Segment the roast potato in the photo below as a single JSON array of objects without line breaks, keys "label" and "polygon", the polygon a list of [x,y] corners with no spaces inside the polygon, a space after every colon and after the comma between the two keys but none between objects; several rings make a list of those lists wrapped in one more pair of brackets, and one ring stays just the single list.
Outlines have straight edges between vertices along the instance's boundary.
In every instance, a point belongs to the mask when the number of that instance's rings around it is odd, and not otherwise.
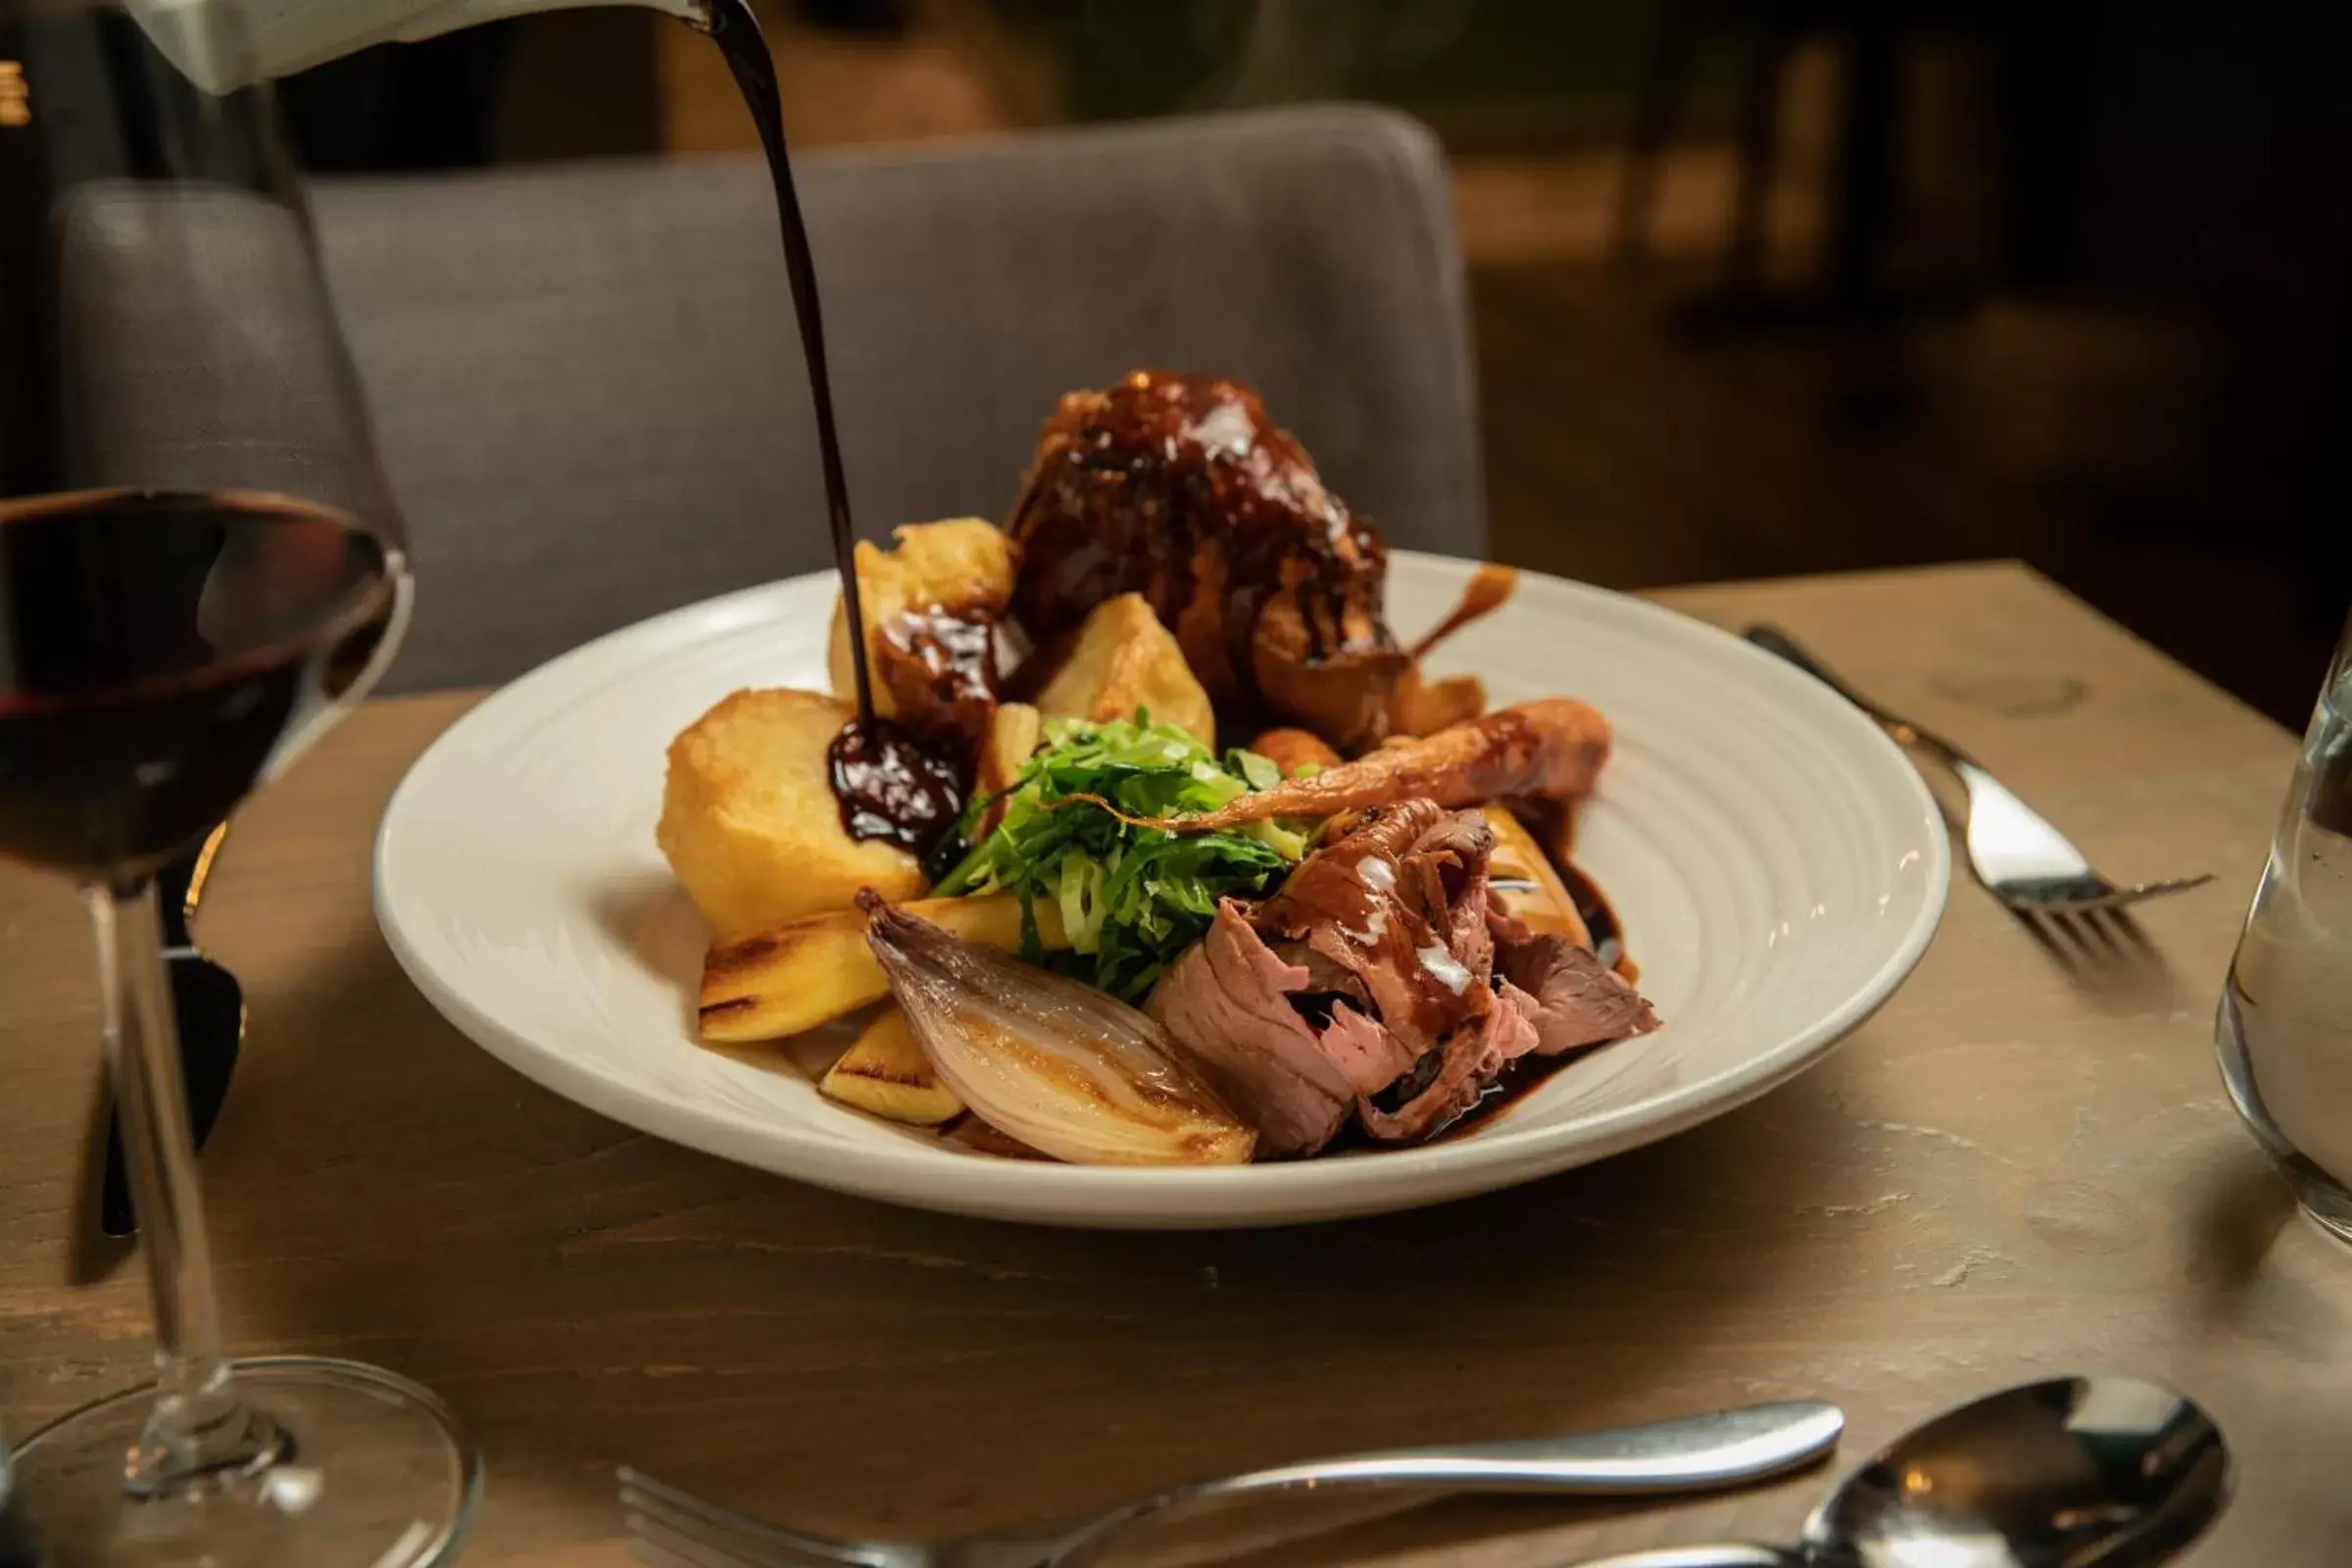
[{"label": "roast potato", "polygon": [[[838,908],[802,917],[734,941],[714,944],[707,956],[700,996],[700,1029],[706,1040],[745,1042],[781,1038],[830,1021],[888,995],[888,983],[865,939],[866,915],[856,908]],[[1014,952],[1020,946],[1021,910],[1017,897],[1002,894],[917,901],[906,906],[906,911],[967,939]],[[1039,939],[1049,950],[1066,946],[1056,904],[1043,899],[1034,904]]]},{"label": "roast potato", "polygon": [[1127,593],[1104,601],[1088,613],[1064,662],[1038,696],[1036,707],[1045,716],[1102,720],[1131,718],[1140,708],[1154,721],[1174,724],[1213,748],[1214,715],[1207,695],[1187,662],[1180,646],[1140,593]]},{"label": "roast potato", "polygon": [[882,1008],[820,1081],[819,1091],[827,1097],[890,1121],[918,1126],[938,1126],[964,1112],[965,1107],[956,1094],[939,1079],[902,1009],[894,1004]]},{"label": "roast potato", "polygon": [[1504,805],[1489,805],[1480,808],[1495,836],[1495,845],[1489,863],[1489,881],[1532,884],[1532,890],[1496,887],[1492,891],[1494,904],[1504,912],[1526,922],[1535,932],[1560,934],[1573,945],[1592,950],[1592,936],[1551,860],[1530,831]]},{"label": "roast potato", "polygon": [[[1000,797],[1008,790],[1042,740],[1042,716],[1038,709],[1023,703],[999,704],[977,754],[973,791],[976,797]],[[1004,803],[999,798],[986,808],[978,825],[979,838],[993,831],[1004,814]]]},{"label": "roast potato", "polygon": [[728,696],[678,736],[669,748],[666,784],[656,839],[675,873],[721,941],[820,910],[846,909],[859,889],[870,887],[890,901],[914,897],[926,886],[916,858],[896,846],[877,841],[855,841],[844,831],[830,778],[827,750],[855,712],[849,705],[817,692],[747,689]]},{"label": "roast potato", "polygon": [[1417,663],[1405,667],[1389,695],[1388,723],[1390,737],[1423,737],[1477,717],[1486,711],[1487,700],[1482,681],[1472,674],[1430,680]]},{"label": "roast potato", "polygon": [[1338,765],[1343,760],[1337,751],[1313,732],[1292,727],[1280,727],[1261,732],[1250,745],[1249,749],[1272,760],[1286,777],[1297,777],[1305,769],[1318,770]]},{"label": "roast potato", "polygon": [[[878,715],[924,717],[903,713],[909,696],[920,696],[924,686],[919,670],[908,670],[910,684],[892,679],[906,662],[892,635],[892,623],[904,615],[941,611],[966,613],[991,624],[1001,615],[1012,592],[1015,560],[1009,543],[995,525],[979,518],[960,518],[905,526],[894,530],[895,547],[887,551],[865,541],[856,545],[855,558]],[[837,598],[830,633],[828,669],[834,692],[845,699],[856,699],[846,602]]]}]

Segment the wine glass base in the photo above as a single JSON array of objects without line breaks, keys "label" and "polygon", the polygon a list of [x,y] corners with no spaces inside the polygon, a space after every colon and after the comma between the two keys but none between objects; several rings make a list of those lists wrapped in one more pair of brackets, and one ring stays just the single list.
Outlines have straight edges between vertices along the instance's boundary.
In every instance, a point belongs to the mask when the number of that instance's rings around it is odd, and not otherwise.
[{"label": "wine glass base", "polygon": [[152,1386],[118,1394],[75,1411],[31,1436],[14,1454],[15,1478],[47,1568],[195,1568],[233,1564],[245,1568],[425,1568],[457,1557],[482,1492],[479,1458],[447,1407],[431,1392],[383,1370],[354,1362],[311,1357],[265,1357],[235,1362],[234,1375],[242,1396],[280,1427],[290,1438],[283,1459],[228,1481],[211,1481],[147,1500],[124,1489],[125,1458],[139,1442],[154,1402]]}]

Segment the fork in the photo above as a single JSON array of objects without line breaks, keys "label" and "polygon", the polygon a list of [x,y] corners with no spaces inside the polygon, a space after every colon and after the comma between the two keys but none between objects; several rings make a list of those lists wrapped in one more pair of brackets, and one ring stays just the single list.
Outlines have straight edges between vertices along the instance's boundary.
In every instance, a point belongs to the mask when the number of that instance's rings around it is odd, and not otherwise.
[{"label": "fork", "polygon": [[2119,886],[2096,873],[2082,854],[2056,829],[1955,744],[1871,701],[1840,680],[1785,632],[1767,623],[1748,625],[1745,639],[1816,677],[1875,720],[1899,744],[1935,759],[1959,779],[1966,796],[1964,834],[1969,864],[1977,880],[2003,905],[2023,916],[2038,916],[2082,941],[2071,917],[2079,917],[2086,928],[2100,910],[2119,920],[2128,906],[2211,882],[2211,874]]},{"label": "fork", "polygon": [[834,1538],[791,1530],[728,1509],[624,1466],[618,1473],[620,1506],[641,1561],[668,1568],[1082,1568],[1138,1521],[1177,1509],[1273,1494],[1399,1488],[1437,1491],[1625,1496],[1691,1493],[1739,1486],[1791,1471],[1828,1455],[1844,1428],[1840,1410],[1819,1401],[1782,1401],[1624,1428],[1555,1438],[1388,1451],[1288,1465],[1177,1488],[1118,1506],[1090,1520],[976,1534],[935,1543]]}]

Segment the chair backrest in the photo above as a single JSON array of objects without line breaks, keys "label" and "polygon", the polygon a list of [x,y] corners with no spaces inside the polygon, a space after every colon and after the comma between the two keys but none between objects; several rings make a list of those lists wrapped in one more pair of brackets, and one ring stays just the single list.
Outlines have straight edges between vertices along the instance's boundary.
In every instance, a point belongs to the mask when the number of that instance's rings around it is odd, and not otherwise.
[{"label": "chair backrest", "polygon": [[[861,533],[945,515],[1003,515],[1056,396],[1145,367],[1215,371],[1256,384],[1344,496],[1398,545],[1469,555],[1484,548],[1483,501],[1461,275],[1442,162],[1423,127],[1385,111],[1332,107],[806,158],[796,169],[820,277],[842,439]],[[321,183],[314,204],[329,274],[419,571],[417,619],[389,690],[501,680],[610,627],[722,590],[829,564],[812,423],[763,168],[751,160],[603,164],[468,175]]]}]

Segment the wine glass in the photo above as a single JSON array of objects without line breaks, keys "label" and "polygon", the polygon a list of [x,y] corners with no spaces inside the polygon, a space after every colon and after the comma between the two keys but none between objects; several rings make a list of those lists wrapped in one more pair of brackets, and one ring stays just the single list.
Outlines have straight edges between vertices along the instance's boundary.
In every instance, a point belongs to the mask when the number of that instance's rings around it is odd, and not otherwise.
[{"label": "wine glass", "polygon": [[56,1564],[291,1564],[378,1568],[444,1561],[457,1552],[480,1493],[479,1463],[448,1408],[427,1391],[376,1367],[309,1356],[230,1361],[224,1353],[161,942],[153,875],[301,752],[369,689],[401,640],[412,595],[404,550],[266,87],[213,94],[190,80],[246,81],[239,9],[194,0],[125,14],[108,0],[0,0],[0,855],[78,881],[96,933],[106,1047],[154,1302],[157,1381],[92,1404],[32,1435],[15,1453],[16,1480],[47,1559]]}]

